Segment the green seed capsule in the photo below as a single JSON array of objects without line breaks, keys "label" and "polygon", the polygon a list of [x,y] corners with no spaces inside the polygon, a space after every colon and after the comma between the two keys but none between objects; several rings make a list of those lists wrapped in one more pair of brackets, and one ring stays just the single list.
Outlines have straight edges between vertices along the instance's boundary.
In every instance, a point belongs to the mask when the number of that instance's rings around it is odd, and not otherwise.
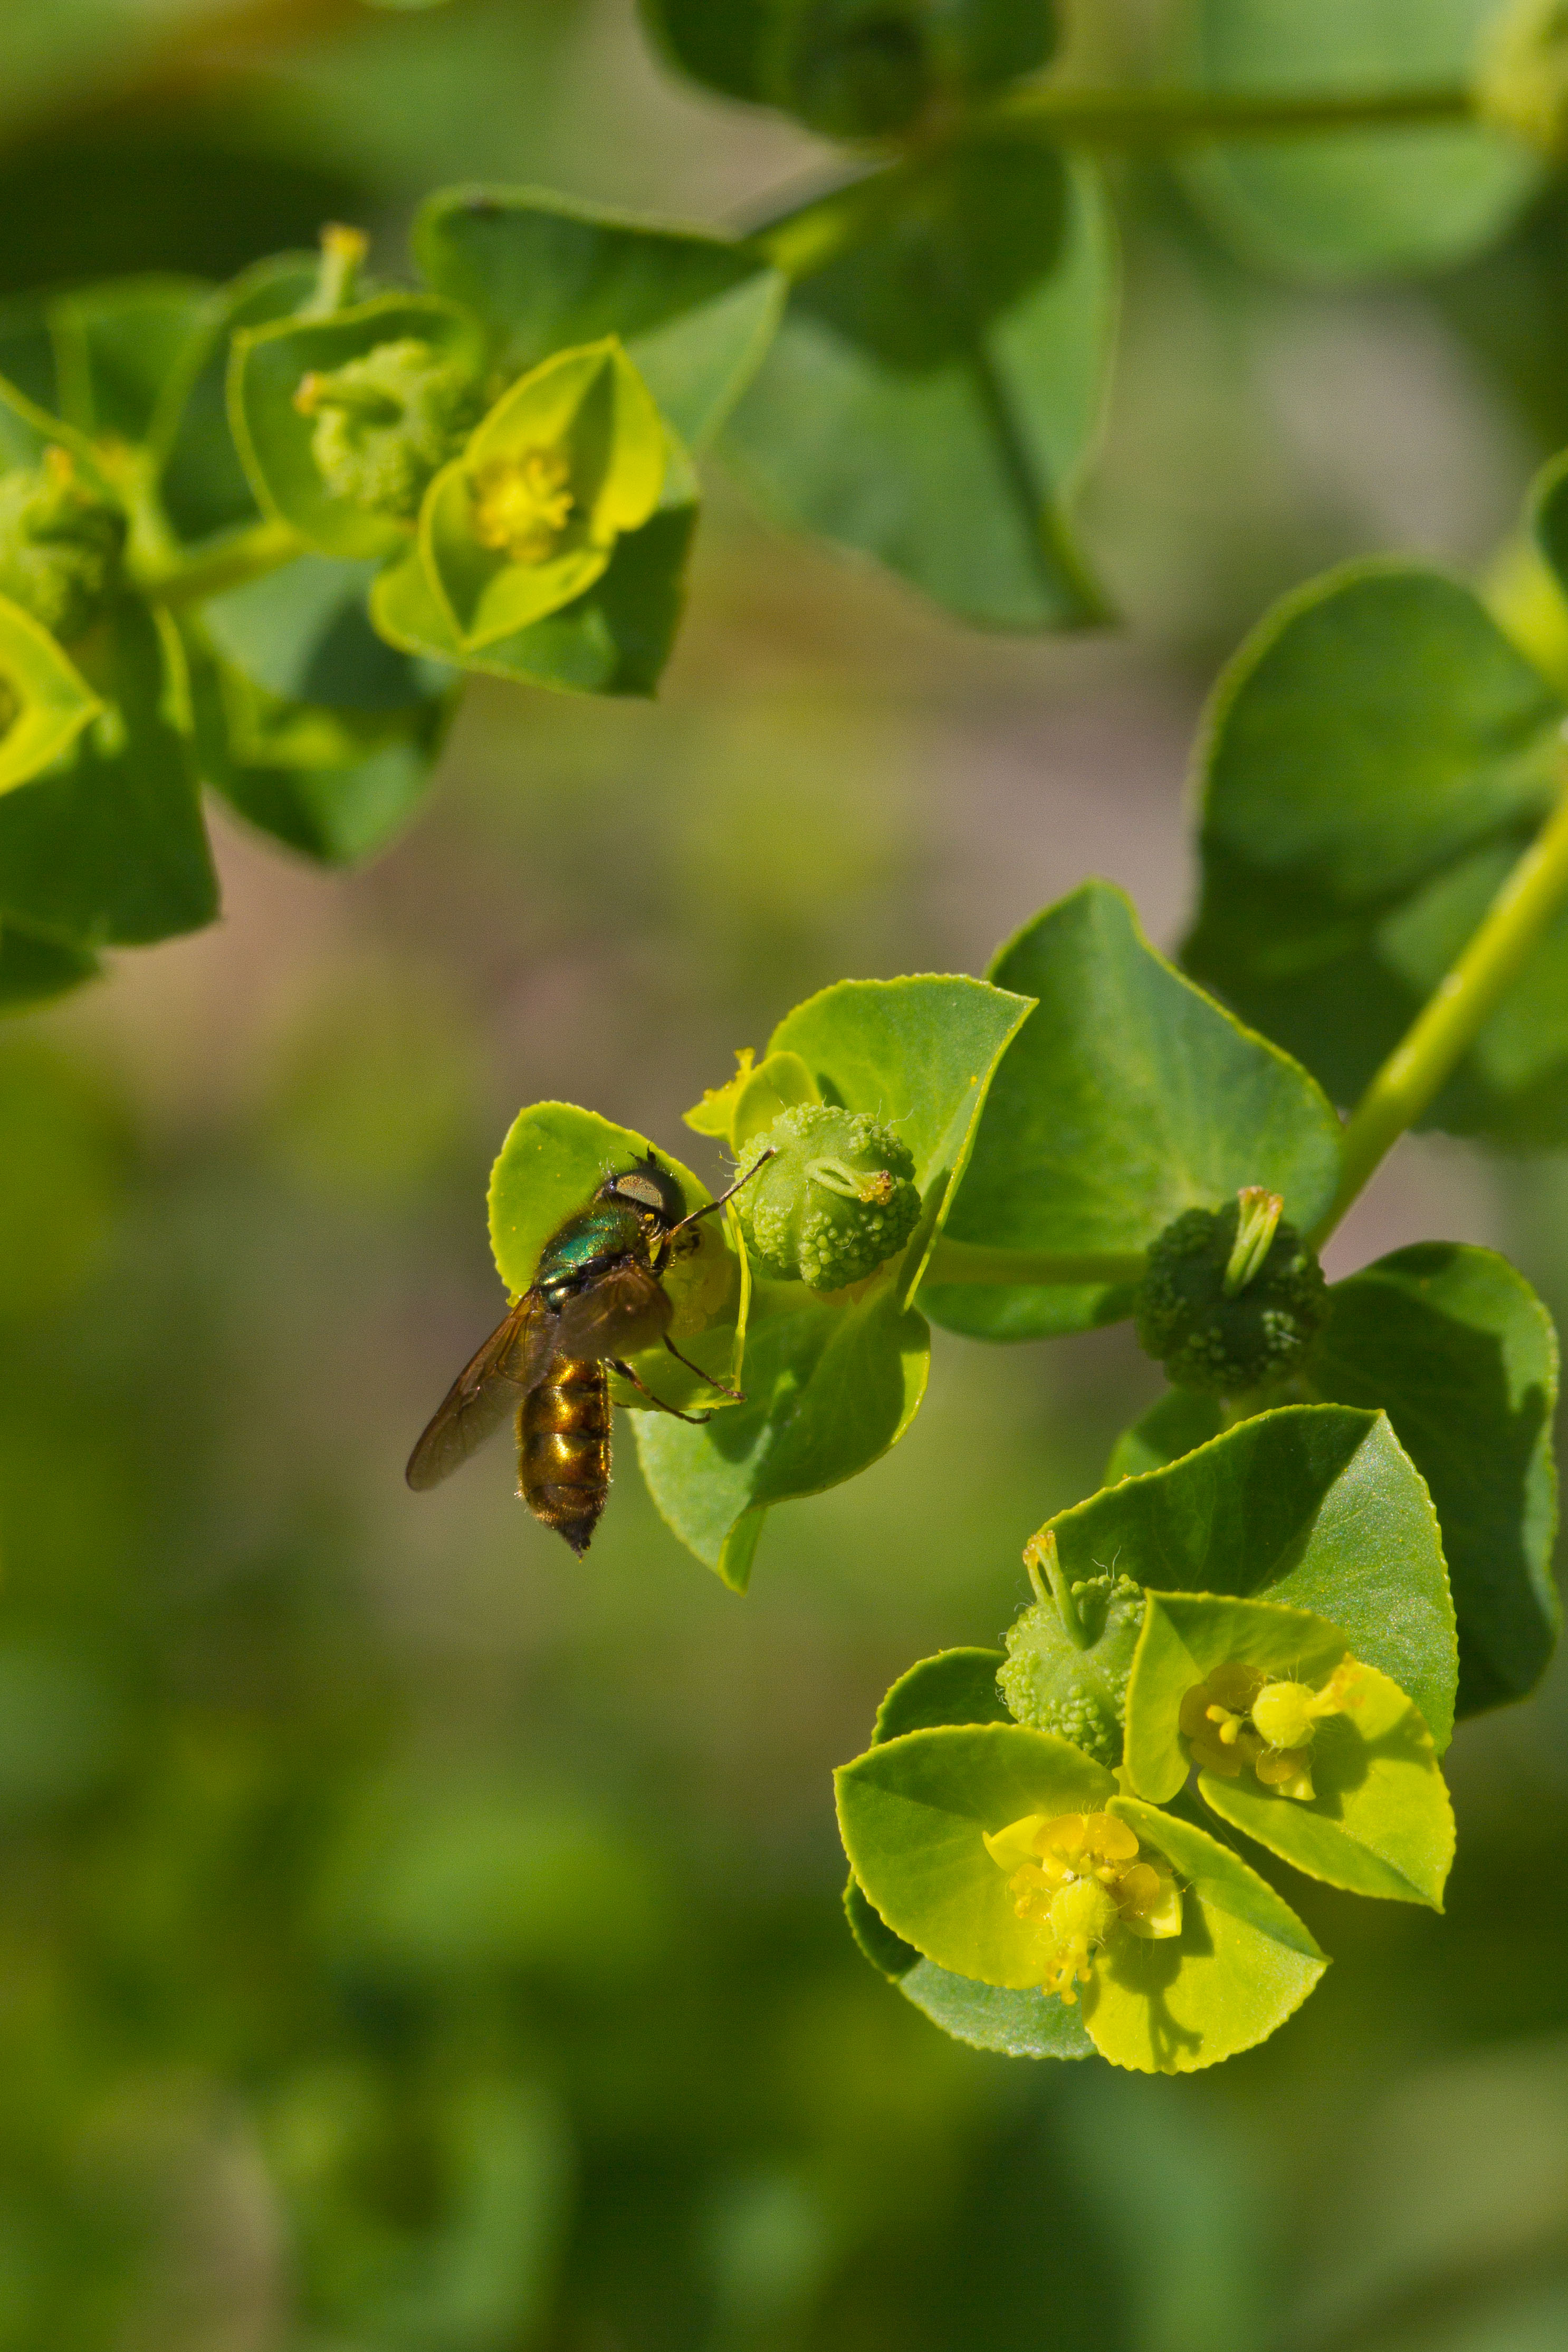
[{"label": "green seed capsule", "polygon": [[1139,1339],[1145,1351],[1162,1362],[1173,1384],[1227,1396],[1242,1395],[1296,1370],[1328,1313],[1327,1286],[1316,1257],[1294,1227],[1276,1217],[1266,1246],[1248,1249],[1243,1226],[1253,1202],[1272,1197],[1252,1188],[1219,1211],[1193,1210],[1177,1219],[1153,1244],[1135,1309]]},{"label": "green seed capsule", "polygon": [[771,1151],[773,1155],[735,1197],[744,1240],[761,1273],[775,1280],[799,1279],[816,1291],[830,1292],[864,1279],[903,1247],[918,1222],[921,1207],[912,1154],[894,1131],[868,1115],[811,1103],[784,1110],[767,1130],[752,1138],[740,1165],[742,1175]]},{"label": "green seed capsule", "polygon": [[46,449],[40,467],[17,469],[0,478],[0,592],[65,644],[80,637],[97,618],[115,584],[127,527],[121,512],[79,481],[69,452],[53,446]]},{"label": "green seed capsule", "polygon": [[382,343],[338,369],[305,374],[293,397],[297,411],[315,419],[310,455],[330,491],[363,508],[403,520],[413,519],[429,480],[457,453],[482,412],[482,392],[468,368],[438,358],[429,343],[410,337]]}]

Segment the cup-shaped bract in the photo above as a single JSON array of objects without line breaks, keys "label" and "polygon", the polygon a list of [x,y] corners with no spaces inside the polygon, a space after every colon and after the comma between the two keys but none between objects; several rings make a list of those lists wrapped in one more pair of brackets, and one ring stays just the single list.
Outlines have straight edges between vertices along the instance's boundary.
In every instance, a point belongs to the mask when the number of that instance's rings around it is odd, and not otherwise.
[{"label": "cup-shaped bract", "polygon": [[58,757],[103,707],[47,630],[18,605],[0,595],[0,793],[25,782]]},{"label": "cup-shaped bract", "polygon": [[1205,1832],[1118,1793],[1115,1777],[1067,1742],[1024,1727],[992,1724],[923,1728],[874,1747],[837,1774],[840,1829],[856,1879],[886,1927],[942,1969],[987,1984],[1072,1995],[1095,2047],[1113,2063],[1145,2072],[1186,2072],[1213,2063],[1268,2036],[1306,1998],[1327,1962],[1301,1922],[1253,1871]]},{"label": "cup-shaped bract", "polygon": [[658,503],[667,467],[667,436],[656,405],[616,338],[611,337],[549,359],[516,383],[477,427],[464,450],[433,481],[421,510],[418,542],[426,573],[465,650],[500,640],[574,601],[605,572],[619,538],[647,523]]},{"label": "cup-shaped bract", "polygon": [[1151,1593],[1127,1692],[1126,1769],[1131,1787],[1149,1800],[1169,1801],[1195,1768],[1199,1793],[1215,1814],[1308,1874],[1355,1893],[1438,1906],[1455,1848],[1453,1814],[1429,1731],[1413,1700],[1389,1675],[1352,1656],[1341,1629],[1310,1612],[1264,1601],[1216,1596]]}]

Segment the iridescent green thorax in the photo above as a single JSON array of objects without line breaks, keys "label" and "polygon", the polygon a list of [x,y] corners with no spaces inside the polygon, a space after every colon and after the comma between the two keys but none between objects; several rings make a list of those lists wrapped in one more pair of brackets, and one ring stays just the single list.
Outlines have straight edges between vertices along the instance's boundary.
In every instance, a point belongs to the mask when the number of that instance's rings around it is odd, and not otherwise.
[{"label": "iridescent green thorax", "polygon": [[632,1254],[647,1255],[645,1217],[633,1206],[619,1202],[596,1201],[571,1216],[552,1234],[542,1252],[534,1282],[540,1286],[578,1273],[595,1261]]}]

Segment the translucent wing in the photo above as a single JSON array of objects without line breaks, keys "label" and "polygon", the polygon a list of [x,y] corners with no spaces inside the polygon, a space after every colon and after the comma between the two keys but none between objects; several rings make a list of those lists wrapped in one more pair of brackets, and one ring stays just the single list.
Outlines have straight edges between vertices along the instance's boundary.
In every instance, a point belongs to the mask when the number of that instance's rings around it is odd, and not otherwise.
[{"label": "translucent wing", "polygon": [[557,1349],[553,1318],[535,1292],[526,1293],[459,1374],[416,1445],[405,1473],[408,1486],[419,1492],[435,1486],[461,1466],[486,1439],[497,1432],[544,1375]]},{"label": "translucent wing", "polygon": [[568,1358],[604,1360],[631,1354],[660,1341],[668,1325],[673,1307],[657,1276],[648,1266],[627,1260],[595,1278],[593,1282],[565,1300],[551,1325],[553,1351]]}]

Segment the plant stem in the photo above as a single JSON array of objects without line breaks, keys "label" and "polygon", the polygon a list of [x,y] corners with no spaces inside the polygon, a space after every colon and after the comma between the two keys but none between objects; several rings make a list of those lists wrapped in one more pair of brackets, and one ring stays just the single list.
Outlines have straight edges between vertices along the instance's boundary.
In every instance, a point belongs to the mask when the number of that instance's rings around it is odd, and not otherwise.
[{"label": "plant stem", "polygon": [[1317,1246],[1331,1234],[1396,1139],[1415,1120],[1436,1097],[1515,978],[1543,930],[1568,898],[1568,800],[1565,796],[1536,840],[1510,874],[1476,931],[1405,1035],[1373,1079],[1346,1127],[1341,1183],[1329,1213],[1310,1237]]},{"label": "plant stem", "polygon": [[1147,1268],[1143,1253],[1082,1253],[1013,1252],[938,1237],[922,1277],[922,1283],[1023,1286],[1121,1286],[1141,1281]]},{"label": "plant stem", "polygon": [[307,551],[307,544],[287,523],[266,521],[237,533],[214,551],[145,578],[140,583],[148,599],[172,608],[192,604],[271,572]]},{"label": "plant stem", "polygon": [[1316,92],[1269,94],[1132,88],[1101,90],[1047,86],[1012,90],[984,111],[986,123],[1035,126],[1064,141],[1095,145],[1134,146],[1239,137],[1266,138],[1346,130],[1464,121],[1475,118],[1475,93],[1462,85],[1338,93]]}]

